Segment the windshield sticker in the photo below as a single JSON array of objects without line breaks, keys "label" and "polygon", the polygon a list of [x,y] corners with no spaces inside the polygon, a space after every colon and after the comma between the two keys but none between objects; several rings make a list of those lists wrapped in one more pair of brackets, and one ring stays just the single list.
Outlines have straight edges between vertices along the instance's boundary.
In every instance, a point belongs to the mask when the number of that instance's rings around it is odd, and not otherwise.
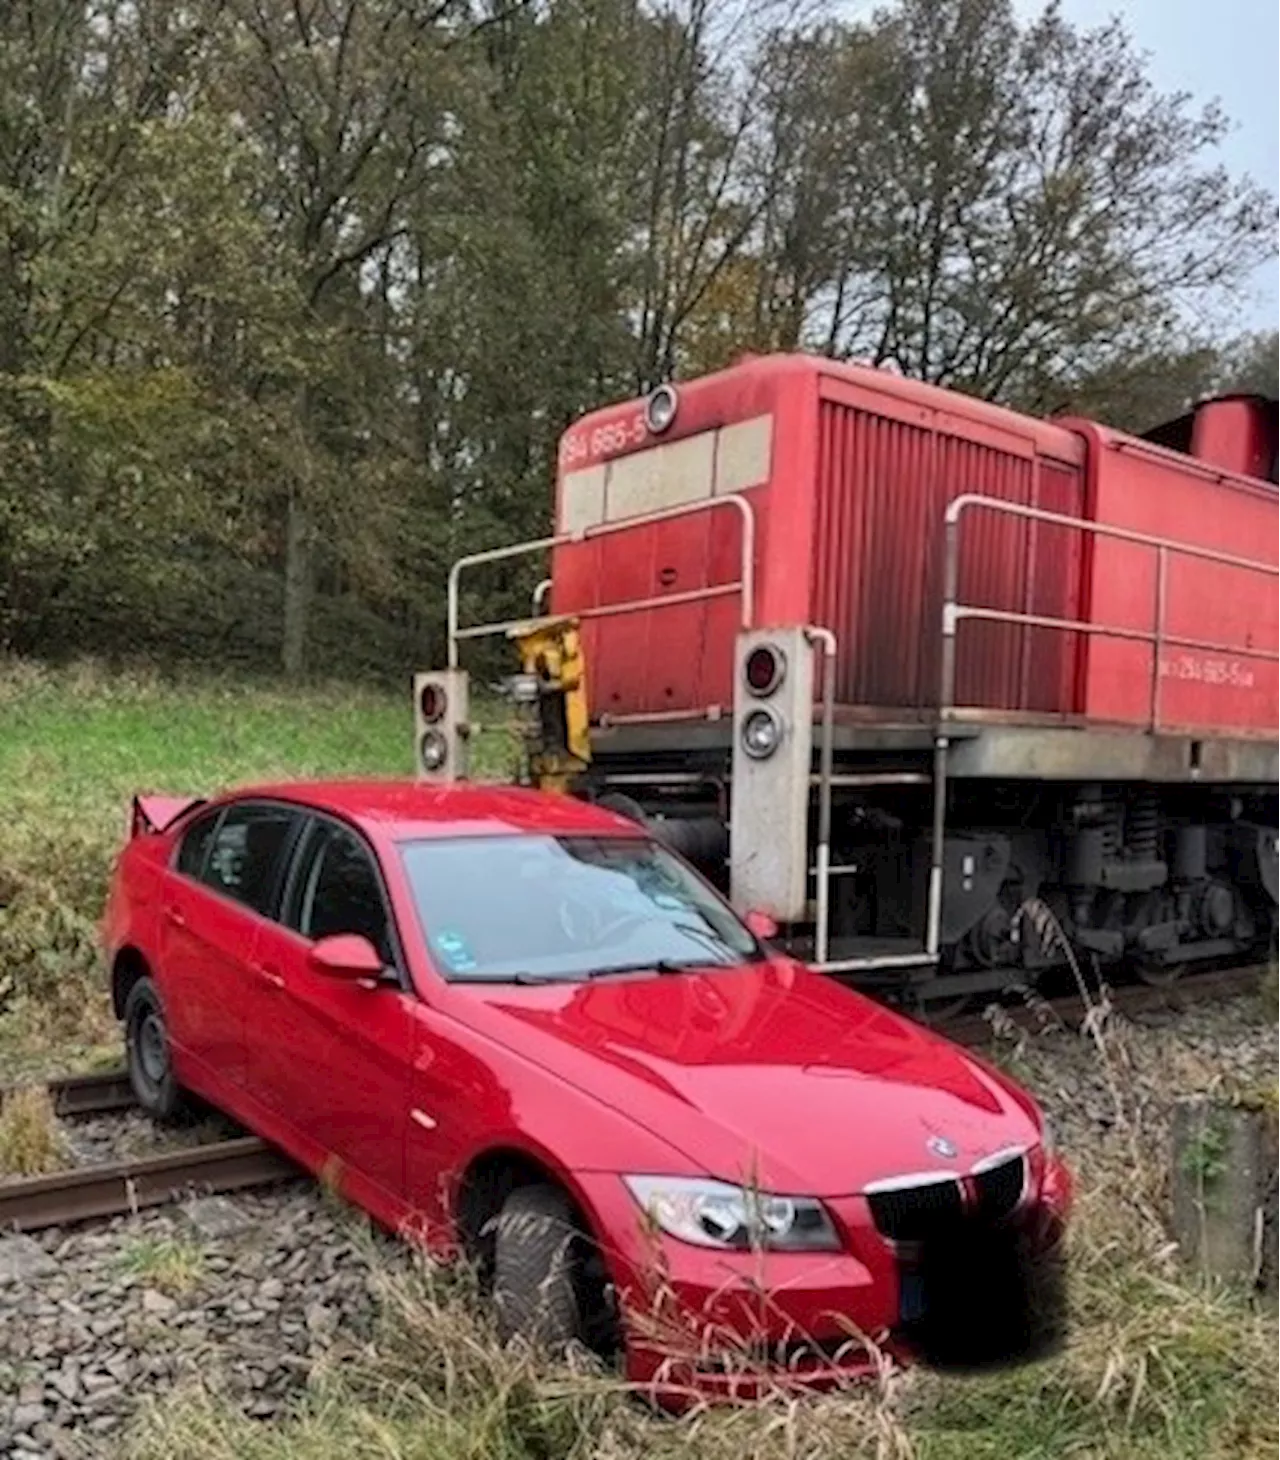
[{"label": "windshield sticker", "polygon": [[432,943],[434,948],[451,972],[463,972],[474,970],[477,965],[466,940],[461,933],[453,930],[443,930],[432,937]]}]

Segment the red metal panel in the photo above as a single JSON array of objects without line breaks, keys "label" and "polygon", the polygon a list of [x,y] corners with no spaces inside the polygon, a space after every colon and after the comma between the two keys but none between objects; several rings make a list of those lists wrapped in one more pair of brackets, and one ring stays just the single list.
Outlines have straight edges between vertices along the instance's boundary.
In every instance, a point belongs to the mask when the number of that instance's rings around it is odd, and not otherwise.
[{"label": "red metal panel", "polygon": [[[938,692],[944,510],[950,499],[971,491],[1078,514],[1082,507],[1082,474],[1077,466],[1038,455],[1026,437],[980,421],[967,436],[964,417],[925,410],[908,419],[881,409],[877,394],[866,393],[866,406],[826,398],[819,413],[818,545],[814,567],[813,618],[835,629],[842,647],[837,693],[841,703],[918,711],[936,705]],[[1060,541],[1068,531],[974,510],[962,520],[959,593],[962,602],[1003,610],[1074,617],[1079,607],[1079,550]],[[1062,713],[1073,710],[1075,635],[972,621],[962,625],[958,644],[956,702],[970,707]]]},{"label": "red metal panel", "polygon": [[[1277,562],[1277,493],[1270,485],[1225,473],[1172,452],[1086,422],[1071,423],[1090,444],[1090,514],[1096,521],[1272,564]],[[1167,646],[1158,657],[1160,727],[1275,734],[1278,707],[1276,664],[1228,652],[1216,653]],[[1229,645],[1275,651],[1277,643],[1277,592],[1274,578],[1171,553],[1168,568],[1166,622],[1169,633]],[[1092,547],[1088,589],[1088,618],[1096,625],[1153,631],[1156,621],[1156,555],[1150,548],[1099,537]],[[1149,723],[1155,654],[1151,645],[1096,637],[1088,648],[1083,677],[1085,711],[1091,719],[1141,725]]]},{"label": "red metal panel", "polygon": [[1237,396],[1202,402],[1195,411],[1190,454],[1233,472],[1265,480],[1274,454],[1275,404],[1259,397]]},{"label": "red metal panel", "polygon": [[[831,627],[839,636],[838,699],[882,714],[925,713],[937,700],[944,509],[957,494],[975,491],[1078,515],[1083,511],[1083,446],[1071,431],[882,372],[804,357],[762,358],[680,387],[680,409],[664,443],[770,413],[773,423],[769,482],[745,492],[756,510],[756,624],[813,622]],[[733,647],[741,610],[736,596],[588,622],[586,640],[594,712],[618,715],[694,710],[731,703]],[[739,576],[741,528],[733,513],[717,510],[567,546],[553,554],[553,608],[561,612],[734,581]],[[1081,548],[1072,531],[975,511],[963,523],[960,569],[961,599],[993,608],[1074,617],[1080,612]],[[1077,646],[1070,634],[969,622],[960,631],[956,703],[1004,711],[1072,712],[1078,691]],[[590,467],[655,445],[631,401],[597,413],[567,432],[562,448],[562,472]]]}]

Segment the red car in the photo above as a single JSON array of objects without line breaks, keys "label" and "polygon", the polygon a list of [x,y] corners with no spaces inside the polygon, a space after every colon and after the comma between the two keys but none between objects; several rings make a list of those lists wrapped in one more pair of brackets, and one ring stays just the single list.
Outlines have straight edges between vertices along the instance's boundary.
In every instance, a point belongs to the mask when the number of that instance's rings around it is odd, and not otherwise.
[{"label": "red car", "polygon": [[766,918],[741,918],[684,863],[626,819],[572,799],[512,789],[375,783],[292,784],[244,790],[206,804],[142,797],[114,876],[104,927],[115,1011],[124,1023],[131,1080],[140,1103],[159,1118],[174,1114],[186,1091],[221,1109],[337,1184],[348,1199],[442,1254],[469,1253],[493,1289],[501,1329],[560,1343],[574,1338],[621,1359],[628,1377],[661,1393],[744,1391],[761,1373],[817,1385],[866,1371],[881,1355],[926,1352],[939,1334],[975,1340],[981,1314],[1025,1336],[1045,1316],[1052,1284],[1044,1281],[1070,1202],[1070,1182],[1033,1100],[1005,1076],[916,1024],[768,949]]}]

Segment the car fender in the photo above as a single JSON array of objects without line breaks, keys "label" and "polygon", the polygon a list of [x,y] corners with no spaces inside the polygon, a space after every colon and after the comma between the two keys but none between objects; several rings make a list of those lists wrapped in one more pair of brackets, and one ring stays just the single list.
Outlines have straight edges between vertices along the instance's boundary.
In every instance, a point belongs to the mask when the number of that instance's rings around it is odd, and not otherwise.
[{"label": "car fender", "polygon": [[600,1219],[578,1178],[578,1174],[673,1174],[697,1176],[709,1173],[669,1137],[654,1131],[604,1099],[468,1025],[450,1020],[452,1039],[487,1068],[492,1078],[495,1098],[487,1103],[486,1120],[469,1128],[457,1164],[456,1179],[490,1151],[513,1150],[538,1163],[564,1185],[594,1225]]}]

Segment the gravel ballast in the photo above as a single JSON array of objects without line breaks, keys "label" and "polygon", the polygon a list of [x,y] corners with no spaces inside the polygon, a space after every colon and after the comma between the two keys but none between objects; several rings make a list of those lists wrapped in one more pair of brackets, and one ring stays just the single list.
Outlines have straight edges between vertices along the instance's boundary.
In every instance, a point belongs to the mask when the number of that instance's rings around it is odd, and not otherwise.
[{"label": "gravel ballast", "polygon": [[260,1192],[204,1200],[109,1221],[0,1240],[0,1456],[14,1460],[40,1456],[67,1460],[111,1454],[111,1441],[142,1397],[192,1382],[230,1398],[254,1417],[269,1417],[306,1382],[312,1367],[367,1339],[374,1313],[370,1278],[372,1253],[381,1265],[399,1258],[399,1248],[389,1239],[368,1237],[361,1224],[309,1182],[294,1181]]}]

